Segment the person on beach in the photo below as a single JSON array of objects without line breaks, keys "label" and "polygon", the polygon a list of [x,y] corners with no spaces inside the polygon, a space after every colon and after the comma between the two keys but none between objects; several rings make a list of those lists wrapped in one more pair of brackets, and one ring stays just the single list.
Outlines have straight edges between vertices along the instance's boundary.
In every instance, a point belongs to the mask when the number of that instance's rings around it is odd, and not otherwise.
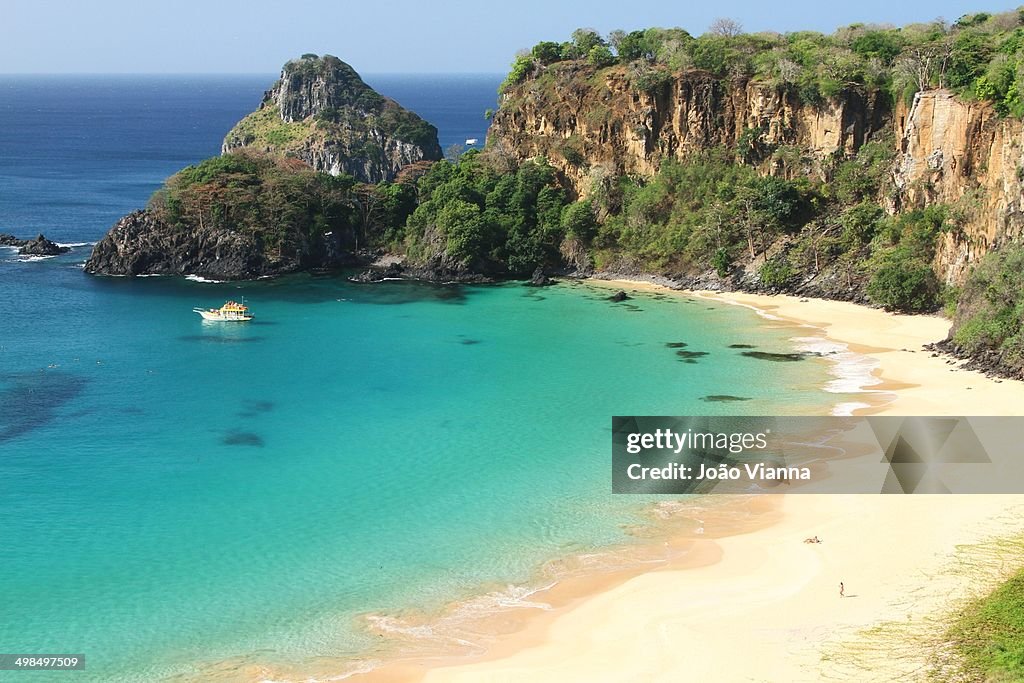
[{"label": "person on beach", "polygon": [[843,582],[840,582],[839,587],[839,594],[841,598],[845,596],[845,588]]}]

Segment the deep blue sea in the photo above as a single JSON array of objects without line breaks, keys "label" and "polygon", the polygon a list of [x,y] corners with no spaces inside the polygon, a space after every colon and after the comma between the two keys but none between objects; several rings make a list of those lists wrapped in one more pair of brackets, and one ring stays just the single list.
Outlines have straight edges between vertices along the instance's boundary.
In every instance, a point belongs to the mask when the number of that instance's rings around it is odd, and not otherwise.
[{"label": "deep blue sea", "polygon": [[[610,496],[610,417],[623,414],[744,414],[824,413],[841,397],[821,391],[830,370],[824,359],[774,364],[741,356],[728,345],[747,342],[767,351],[792,351],[792,329],[766,323],[749,310],[678,296],[639,295],[627,305],[612,305],[603,289],[565,284],[538,292],[515,283],[488,287],[446,287],[397,282],[358,287],[337,276],[297,276],[245,284],[207,284],[172,278],[95,278],[80,270],[91,246],[121,215],[142,205],[168,174],[218,152],[223,133],[256,105],[274,77],[0,77],[0,232],[46,236],[75,248],[58,258],[29,261],[0,250],[0,652],[85,653],[88,669],[74,680],[208,680],[228,662],[301,671],[309,660],[340,673],[380,655],[379,635],[365,629],[500,589],[496,606],[527,592],[549,560],[637,541],[624,530],[645,520],[646,500]],[[484,110],[495,105],[496,76],[368,76],[368,82],[438,126],[443,146],[485,136]],[[245,295],[258,317],[246,325],[204,324],[190,309]],[[709,354],[692,363],[680,362],[669,342]],[[713,393],[749,398],[741,404],[704,402]]]}]

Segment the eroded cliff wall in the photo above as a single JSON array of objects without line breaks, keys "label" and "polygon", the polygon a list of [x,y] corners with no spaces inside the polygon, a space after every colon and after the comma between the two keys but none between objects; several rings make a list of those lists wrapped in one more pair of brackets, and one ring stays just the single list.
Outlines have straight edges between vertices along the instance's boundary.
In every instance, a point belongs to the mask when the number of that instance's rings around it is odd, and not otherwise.
[{"label": "eroded cliff wall", "polygon": [[[543,154],[568,180],[577,195],[586,197],[591,190],[594,172],[646,176],[654,175],[665,158],[682,159],[696,152],[718,146],[735,148],[744,138],[765,148],[800,147],[810,163],[803,172],[816,172],[821,162],[839,150],[850,154],[892,119],[885,99],[875,92],[847,91],[839,98],[814,106],[803,104],[796,95],[767,84],[741,79],[726,82],[700,70],[662,76],[654,86],[642,87],[624,66],[596,72],[578,63],[555,64],[540,78],[525,82],[505,92],[489,133],[489,142],[522,159]],[[777,160],[760,160],[767,172],[784,172]]]},{"label": "eroded cliff wall", "polygon": [[854,154],[865,142],[876,140],[895,145],[891,188],[881,200],[891,212],[938,203],[955,204],[963,228],[940,235],[935,264],[939,278],[952,285],[962,282],[970,265],[990,250],[1023,232],[1024,129],[1020,121],[1000,117],[989,103],[962,100],[945,90],[921,92],[911,104],[897,103],[894,108],[885,92],[857,87],[818,103],[803,103],[795,93],[770,84],[741,79],[725,81],[701,71],[655,74],[657,83],[643,87],[626,66],[597,71],[577,62],[551,65],[542,75],[507,89],[489,132],[488,144],[520,160],[542,155],[562,174],[575,194],[586,198],[601,180],[623,174],[649,178],[665,159],[679,159],[718,146],[749,153],[748,160],[762,172],[792,177],[803,174],[826,178],[830,156]]},{"label": "eroded cliff wall", "polygon": [[903,104],[897,107],[893,122],[898,147],[893,176],[896,193],[890,208],[897,210],[939,203],[956,204],[964,217],[964,230],[941,234],[936,259],[937,270],[950,285],[962,282],[968,268],[987,252],[1022,233],[1024,218],[1021,213],[1024,169],[1024,128],[1020,120],[1000,117],[989,103],[961,100],[945,89],[917,93],[910,107]]}]

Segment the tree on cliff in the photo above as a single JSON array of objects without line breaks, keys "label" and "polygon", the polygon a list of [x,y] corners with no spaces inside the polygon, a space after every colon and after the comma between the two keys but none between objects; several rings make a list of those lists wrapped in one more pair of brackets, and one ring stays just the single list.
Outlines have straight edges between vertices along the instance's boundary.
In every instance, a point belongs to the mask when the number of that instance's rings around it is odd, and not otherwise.
[{"label": "tree on cliff", "polygon": [[711,34],[726,38],[735,38],[741,35],[743,32],[742,24],[738,21],[730,18],[717,18],[711,24],[708,30]]}]

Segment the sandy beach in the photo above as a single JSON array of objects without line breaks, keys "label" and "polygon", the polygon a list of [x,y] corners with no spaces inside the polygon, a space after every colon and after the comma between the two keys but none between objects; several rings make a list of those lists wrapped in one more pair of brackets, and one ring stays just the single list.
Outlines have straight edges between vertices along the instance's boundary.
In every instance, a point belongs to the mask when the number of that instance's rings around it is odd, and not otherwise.
[{"label": "sandy beach", "polygon": [[[512,681],[719,681],[920,680],[927,664],[921,640],[940,632],[943,617],[959,602],[989,588],[1021,561],[992,559],[984,544],[1024,533],[1024,496],[975,495],[971,496],[790,495],[773,497],[779,520],[769,526],[699,542],[694,549],[710,560],[685,568],[671,567],[587,584],[586,596],[557,602],[552,610],[536,610],[526,626],[500,638],[484,657],[410,662],[377,670],[364,680],[447,682]],[[950,322],[938,316],[902,316],[850,303],[733,293],[680,292],[753,308],[773,322],[794,327],[794,338],[817,337],[842,345],[873,363],[864,412],[897,415],[1024,415],[1024,384],[960,369],[921,347],[946,337]],[[590,283],[635,292],[672,290],[642,282],[601,280]],[[817,535],[823,543],[806,545],[802,539]]]},{"label": "sandy beach", "polygon": [[732,292],[683,292],[652,283],[627,280],[587,280],[587,284],[621,289],[627,292],[675,292],[680,295],[696,296],[753,309],[767,319],[794,327],[794,338],[819,337],[844,346],[874,364],[873,383],[865,387],[865,401],[874,405],[856,412],[862,414],[920,415],[1024,415],[1024,382],[988,377],[980,372],[962,369],[946,355],[936,355],[922,347],[946,338],[951,322],[938,315],[899,315],[853,303],[779,295],[766,295]]},{"label": "sandy beach", "polygon": [[[916,679],[924,663],[916,642],[902,642],[898,636],[869,641],[860,632],[878,624],[917,622],[948,609],[980,585],[956,570],[956,546],[1021,531],[1011,512],[1024,504],[1024,498],[1015,496],[905,497],[793,495],[783,497],[784,519],[770,528],[717,540],[722,552],[720,562],[704,567],[642,574],[552,618],[541,641],[511,655],[460,666],[433,668],[417,679],[432,683],[492,681],[791,681]],[[816,545],[801,542],[807,535],[818,535],[824,542]],[[839,597],[839,582],[844,582],[846,597]]]},{"label": "sandy beach", "polygon": [[875,414],[909,415],[1024,415],[1024,383],[988,377],[980,372],[961,369],[946,356],[936,356],[922,346],[945,339],[951,323],[939,315],[898,315],[852,303],[800,298],[782,295],[772,296],[738,293],[699,293],[703,296],[756,309],[764,315],[774,316],[791,323],[808,327],[809,332],[846,345],[850,350],[868,357],[877,364],[874,374],[880,382],[867,388],[874,392],[885,392],[883,406],[860,412]]}]

